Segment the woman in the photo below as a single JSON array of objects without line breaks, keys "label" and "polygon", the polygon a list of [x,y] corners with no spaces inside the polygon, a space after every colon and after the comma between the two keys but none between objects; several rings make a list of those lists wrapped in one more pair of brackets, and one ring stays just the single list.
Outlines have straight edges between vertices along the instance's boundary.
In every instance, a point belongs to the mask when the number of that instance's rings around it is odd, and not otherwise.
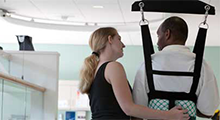
[{"label": "woman", "polygon": [[181,119],[185,120],[190,117],[186,114],[187,110],[179,110],[182,108],[176,107],[168,111],[163,111],[155,110],[142,106],[135,104],[133,101],[131,93],[131,88],[126,77],[125,71],[122,65],[118,62],[116,62],[117,59],[123,56],[123,48],[126,46],[121,42],[121,38],[116,29],[109,27],[104,28],[100,28],[93,33],[90,38],[89,44],[93,52],[90,56],[85,59],[84,64],[81,71],[81,80],[79,89],[82,93],[86,93],[89,96],[92,115],[92,119],[130,119],[129,115],[138,118],[157,119]]}]

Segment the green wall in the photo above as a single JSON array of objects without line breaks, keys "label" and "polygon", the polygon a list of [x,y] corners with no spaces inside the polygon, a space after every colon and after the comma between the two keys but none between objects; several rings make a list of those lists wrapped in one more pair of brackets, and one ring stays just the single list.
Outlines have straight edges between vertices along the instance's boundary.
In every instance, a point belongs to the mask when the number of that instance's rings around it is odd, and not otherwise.
[{"label": "green wall", "polygon": [[[83,63],[84,58],[90,55],[92,51],[90,50],[89,46],[85,45],[77,45],[57,44],[34,44],[35,51],[56,51],[60,53],[60,75],[59,73],[60,80],[79,80],[79,72],[81,67]],[[127,77],[131,85],[133,84],[134,77],[138,68],[143,61],[143,55],[142,46],[127,46],[124,50],[124,57],[119,59],[118,61],[119,61],[124,65],[127,75]],[[206,47],[205,52],[205,58],[211,66],[218,80],[220,79],[220,47]],[[19,48],[18,44],[0,44],[0,46],[2,46],[4,50],[18,50]],[[157,51],[157,49],[155,46],[155,51]]]},{"label": "green wall", "polygon": [[[56,51],[60,53],[60,70],[59,74],[60,80],[79,80],[79,72],[81,67],[83,63],[84,58],[90,55],[92,51],[90,50],[89,46],[85,45],[77,45],[57,44],[34,44],[35,51]],[[119,61],[124,65],[127,75],[127,77],[132,87],[136,72],[138,68],[143,61],[143,55],[142,46],[126,46],[125,50],[124,51],[124,57],[119,59],[118,61]],[[209,46],[205,48],[205,56],[204,56],[206,60],[211,66],[215,74],[218,81],[218,85],[220,89],[220,47],[214,46],[211,47]],[[18,44],[0,44],[0,46],[2,46],[4,50],[17,50],[19,49]],[[155,46],[155,51],[157,51],[156,47]]]},{"label": "green wall", "polygon": [[[79,80],[79,72],[85,58],[91,54],[92,52],[89,47],[90,46],[84,45],[72,45],[52,44],[48,45],[42,44],[34,44],[35,51],[56,51],[60,53],[60,72],[59,76],[60,80]],[[134,76],[136,71],[143,59],[142,47],[138,46],[126,46],[124,55],[125,53],[124,57],[119,59],[119,60],[125,67],[129,81],[133,83]],[[18,50],[19,48],[20,47],[16,44],[0,44],[0,46],[2,46],[4,50]]]},{"label": "green wall", "polygon": [[210,64],[215,74],[219,84],[218,84],[220,88],[220,80],[219,82],[220,78],[220,47],[207,47],[205,51],[205,57],[206,61]]}]

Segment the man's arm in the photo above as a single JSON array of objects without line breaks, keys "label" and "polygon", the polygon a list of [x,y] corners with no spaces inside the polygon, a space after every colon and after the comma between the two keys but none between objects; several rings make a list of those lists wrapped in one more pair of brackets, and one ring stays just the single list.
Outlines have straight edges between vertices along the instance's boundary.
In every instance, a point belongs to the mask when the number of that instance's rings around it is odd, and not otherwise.
[{"label": "man's arm", "polygon": [[[148,104],[148,98],[145,84],[146,80],[146,75],[145,70],[144,63],[142,63],[137,72],[135,78],[133,88],[133,93],[132,91],[133,98],[135,103],[140,105],[147,106]],[[134,118],[133,116],[132,120],[144,120],[139,118]]]},{"label": "man's arm", "polygon": [[202,114],[197,108],[197,113],[196,113],[198,117],[207,118],[211,118],[213,116],[208,116],[204,114]]},{"label": "man's arm", "polygon": [[197,103],[197,110],[198,108],[197,116],[200,117],[209,118],[213,115],[215,111],[218,107],[220,103],[219,92],[217,84],[217,81],[215,77],[214,73],[209,65],[204,61],[202,68],[201,75],[198,88],[197,91],[198,98]]}]

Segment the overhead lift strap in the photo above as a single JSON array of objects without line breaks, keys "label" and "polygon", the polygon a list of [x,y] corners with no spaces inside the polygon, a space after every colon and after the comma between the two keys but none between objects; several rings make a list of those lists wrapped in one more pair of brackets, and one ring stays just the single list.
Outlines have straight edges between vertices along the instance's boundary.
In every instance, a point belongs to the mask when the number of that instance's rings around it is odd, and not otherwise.
[{"label": "overhead lift strap", "polygon": [[[152,66],[151,55],[152,54],[154,53],[152,41],[148,24],[146,25],[141,25],[142,38],[143,44],[144,55],[145,61],[145,65],[148,83],[149,89],[150,89],[150,93],[157,94],[156,96],[154,94],[153,96],[151,95],[149,96],[155,97],[158,95],[161,96],[161,94],[165,94],[167,92],[160,91],[156,91],[154,86],[153,79],[153,74],[171,75],[180,76],[182,75],[187,76],[193,76],[193,82],[189,95],[187,95],[185,96],[189,98],[192,95],[194,99],[193,100],[196,104],[196,98],[195,93],[197,89],[198,83],[200,76],[201,69],[203,57],[203,55],[205,44],[206,35],[207,29],[202,28],[200,27],[196,42],[193,53],[194,52],[196,54],[196,58],[195,63],[194,73],[188,72],[182,73],[184,72],[174,72],[160,71],[156,71],[152,70]],[[170,99],[170,103],[169,108],[173,107],[174,105],[174,99],[177,93],[173,92],[173,93],[166,94],[169,95],[174,96],[174,98]],[[144,20],[143,7],[144,5],[139,4],[140,8],[140,10],[142,13],[142,21],[144,22],[145,18]],[[207,19],[208,11],[208,10],[206,10],[206,17]],[[181,93],[181,95],[185,95],[187,93]],[[205,18],[204,25],[206,24],[206,20]]]},{"label": "overhead lift strap", "polygon": [[199,80],[200,78],[201,69],[202,65],[203,57],[205,46],[206,39],[207,29],[203,28],[200,27],[198,33],[196,41],[193,52],[196,54],[195,63],[194,71],[193,82],[190,92],[191,93],[195,93],[197,89]]},{"label": "overhead lift strap", "polygon": [[149,86],[150,91],[151,90],[155,90],[154,85],[152,79],[153,81],[153,75],[152,66],[151,55],[154,54],[153,44],[152,41],[150,33],[148,24],[144,25],[141,25],[142,40],[143,44],[144,57],[145,61],[145,66],[147,77],[148,82]]}]

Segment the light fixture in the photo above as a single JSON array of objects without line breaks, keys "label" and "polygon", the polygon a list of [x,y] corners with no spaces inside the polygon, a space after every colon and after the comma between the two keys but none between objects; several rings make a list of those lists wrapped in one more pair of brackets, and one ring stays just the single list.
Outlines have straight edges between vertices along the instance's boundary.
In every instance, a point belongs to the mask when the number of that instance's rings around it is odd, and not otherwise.
[{"label": "light fixture", "polygon": [[64,25],[82,25],[80,26],[85,25],[84,23],[80,22],[75,22],[65,21],[53,20],[39,19],[35,18],[34,21],[34,22],[41,23],[51,24]]},{"label": "light fixture", "polygon": [[104,6],[95,5],[97,6],[93,6],[93,8],[100,9],[104,8]]},{"label": "light fixture", "polygon": [[11,14],[7,12],[6,11],[5,16],[10,17],[11,17]]},{"label": "light fixture", "polygon": [[32,18],[19,15],[14,14],[10,14],[10,17],[13,18],[21,20],[30,21],[32,20]]},{"label": "light fixture", "polygon": [[[122,22],[97,22],[99,23],[95,22],[91,22],[75,21],[70,21],[68,20],[69,16],[65,15],[63,15],[61,16],[61,20],[47,19],[36,18],[28,17],[16,14],[3,12],[0,11],[0,16],[1,14],[1,13],[5,15],[5,17],[11,18],[19,20],[21,20],[34,23],[49,24],[53,25],[57,25],[74,26],[83,26],[94,27],[94,26],[96,27],[101,26],[99,27],[104,26],[125,26],[129,24],[131,24],[131,25],[139,23],[139,21]],[[163,17],[155,20],[150,20],[150,22],[154,23],[162,20],[163,18],[164,20],[164,15]]]},{"label": "light fixture", "polygon": [[5,17],[10,17],[11,15],[7,10],[0,8],[0,16]]}]

